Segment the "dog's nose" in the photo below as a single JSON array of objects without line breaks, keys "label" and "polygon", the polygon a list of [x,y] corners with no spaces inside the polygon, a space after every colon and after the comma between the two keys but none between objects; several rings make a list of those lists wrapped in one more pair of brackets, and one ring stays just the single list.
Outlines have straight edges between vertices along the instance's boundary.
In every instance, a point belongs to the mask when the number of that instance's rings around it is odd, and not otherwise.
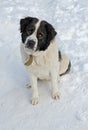
[{"label": "dog's nose", "polygon": [[28,48],[33,49],[35,44],[35,41],[31,40],[28,40],[26,46]]}]

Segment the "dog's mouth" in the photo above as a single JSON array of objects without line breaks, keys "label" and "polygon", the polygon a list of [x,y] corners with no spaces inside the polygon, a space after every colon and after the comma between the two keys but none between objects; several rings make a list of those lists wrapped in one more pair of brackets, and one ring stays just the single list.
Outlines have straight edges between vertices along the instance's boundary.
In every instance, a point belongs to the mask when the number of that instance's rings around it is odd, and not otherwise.
[{"label": "dog's mouth", "polygon": [[38,48],[36,46],[32,48],[28,47],[25,45],[24,44],[24,48],[25,52],[29,55],[34,55],[37,51],[38,53]]},{"label": "dog's mouth", "polygon": [[29,54],[31,54],[35,52],[36,50],[36,48],[30,49],[32,48],[28,48],[25,46],[24,48],[26,53]]}]

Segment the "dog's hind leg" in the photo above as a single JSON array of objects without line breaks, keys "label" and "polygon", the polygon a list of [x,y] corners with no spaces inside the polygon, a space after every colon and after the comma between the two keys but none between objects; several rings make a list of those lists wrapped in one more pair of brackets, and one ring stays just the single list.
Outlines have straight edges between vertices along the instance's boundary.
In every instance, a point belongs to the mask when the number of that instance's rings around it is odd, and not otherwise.
[{"label": "dog's hind leg", "polygon": [[68,73],[69,72],[71,67],[71,63],[69,59],[66,54],[62,54],[59,50],[59,62],[60,62],[59,75],[61,76]]}]

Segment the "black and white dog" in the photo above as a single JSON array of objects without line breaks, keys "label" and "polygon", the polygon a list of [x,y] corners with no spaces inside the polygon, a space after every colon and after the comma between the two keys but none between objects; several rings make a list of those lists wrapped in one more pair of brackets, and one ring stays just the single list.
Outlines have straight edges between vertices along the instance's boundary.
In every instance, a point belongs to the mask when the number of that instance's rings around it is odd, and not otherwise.
[{"label": "black and white dog", "polygon": [[21,53],[23,62],[30,76],[32,88],[33,90],[32,104],[34,105],[38,103],[39,101],[39,96],[38,92],[37,81],[38,79],[42,79],[51,80],[52,91],[52,95],[54,99],[58,99],[59,97],[58,84],[58,80],[60,80],[60,76],[66,73],[67,73],[68,70],[70,70],[70,62],[67,56],[66,55],[61,53],[57,46],[56,36],[57,32],[55,30],[52,25],[45,21],[40,21],[39,19],[31,17],[27,17],[20,20],[20,30],[22,39],[21,48]]}]

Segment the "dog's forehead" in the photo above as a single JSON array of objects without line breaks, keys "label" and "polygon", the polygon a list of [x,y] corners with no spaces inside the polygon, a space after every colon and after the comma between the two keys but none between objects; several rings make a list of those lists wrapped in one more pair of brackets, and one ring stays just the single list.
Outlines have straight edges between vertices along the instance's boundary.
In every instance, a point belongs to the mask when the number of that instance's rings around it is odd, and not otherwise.
[{"label": "dog's forehead", "polygon": [[28,28],[32,26],[36,26],[37,22],[38,24],[39,19],[35,18],[32,19],[32,20],[28,22],[27,27]]},{"label": "dog's forehead", "polygon": [[45,23],[47,22],[40,20],[36,23],[35,27],[37,32],[45,31]]},{"label": "dog's forehead", "polygon": [[40,24],[39,28],[37,29],[40,30],[44,31],[45,29],[45,21],[41,21]]},{"label": "dog's forehead", "polygon": [[31,18],[30,23],[31,24],[35,24],[40,20],[37,18]]},{"label": "dog's forehead", "polygon": [[35,25],[36,31],[39,29],[41,21],[39,19],[38,21]]},{"label": "dog's forehead", "polygon": [[45,28],[46,21],[41,20],[34,18],[33,18],[31,22],[28,24],[27,28],[34,26],[35,28],[35,30],[36,32],[40,30],[44,30]]}]

